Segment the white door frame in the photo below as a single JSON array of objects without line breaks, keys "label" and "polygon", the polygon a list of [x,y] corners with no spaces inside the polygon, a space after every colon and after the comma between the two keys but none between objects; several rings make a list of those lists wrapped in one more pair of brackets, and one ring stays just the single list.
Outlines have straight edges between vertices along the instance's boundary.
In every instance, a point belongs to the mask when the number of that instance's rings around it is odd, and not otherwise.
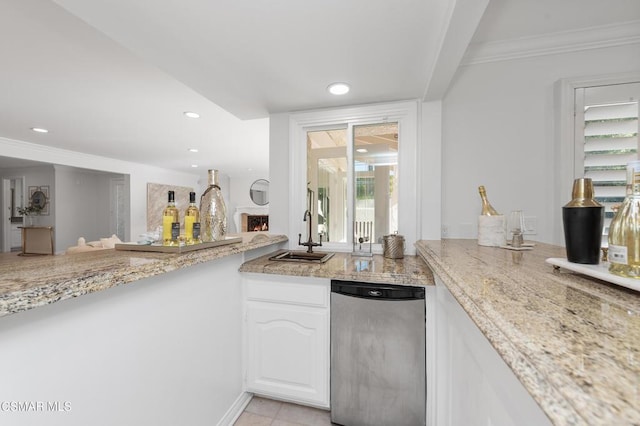
[{"label": "white door frame", "polygon": [[10,203],[9,199],[11,180],[18,179],[22,180],[22,191],[23,200],[26,200],[26,190],[25,183],[26,181],[24,176],[2,176],[2,185],[0,189],[0,207],[2,211],[1,218],[2,222],[0,226],[0,231],[2,235],[2,244],[0,248],[2,252],[11,252],[11,222]]},{"label": "white door frame", "polygon": [[6,252],[10,251],[10,234],[11,230],[10,215],[7,203],[7,198],[10,191],[10,178],[2,178],[1,201],[0,206],[1,204],[2,213],[1,217],[2,223],[0,227],[2,231],[2,252]]}]

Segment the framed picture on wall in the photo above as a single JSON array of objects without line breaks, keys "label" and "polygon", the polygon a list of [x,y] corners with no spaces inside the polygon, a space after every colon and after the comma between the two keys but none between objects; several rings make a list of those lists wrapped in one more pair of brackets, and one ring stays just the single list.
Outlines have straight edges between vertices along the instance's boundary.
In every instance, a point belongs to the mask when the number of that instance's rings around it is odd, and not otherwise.
[{"label": "framed picture on wall", "polygon": [[30,205],[40,207],[40,215],[49,215],[50,198],[49,197],[49,185],[43,186],[29,186],[29,199]]}]

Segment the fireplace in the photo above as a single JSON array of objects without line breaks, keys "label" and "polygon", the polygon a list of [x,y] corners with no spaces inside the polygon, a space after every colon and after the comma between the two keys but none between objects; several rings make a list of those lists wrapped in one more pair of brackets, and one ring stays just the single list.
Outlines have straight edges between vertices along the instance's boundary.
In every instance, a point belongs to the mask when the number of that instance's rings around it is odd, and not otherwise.
[{"label": "fireplace", "polygon": [[[267,207],[259,206],[237,206],[233,215],[233,221],[235,228],[235,232],[244,232],[253,231],[256,225],[260,225],[261,228],[264,223],[268,229],[269,225],[268,220],[269,210]],[[248,218],[253,216],[263,218],[262,222],[258,221],[258,223],[253,222],[253,228],[249,228],[249,222]]]},{"label": "fireplace", "polygon": [[268,231],[269,227],[269,219],[268,215],[254,215],[243,213],[242,215],[241,213],[242,232]]}]

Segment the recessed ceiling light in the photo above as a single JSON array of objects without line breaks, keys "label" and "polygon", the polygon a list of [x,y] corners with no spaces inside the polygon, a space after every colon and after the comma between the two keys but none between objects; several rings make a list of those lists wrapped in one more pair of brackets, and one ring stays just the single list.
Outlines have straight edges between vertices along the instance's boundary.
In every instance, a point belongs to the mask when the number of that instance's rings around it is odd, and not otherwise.
[{"label": "recessed ceiling light", "polygon": [[196,148],[192,148],[188,149],[189,152],[196,153],[200,151]]},{"label": "recessed ceiling light", "polygon": [[337,95],[343,95],[349,92],[350,88],[348,84],[344,83],[333,83],[328,86],[327,90],[332,94]]},{"label": "recessed ceiling light", "polygon": [[40,133],[48,133],[48,130],[43,128],[34,127],[30,129],[32,130],[32,131]]},{"label": "recessed ceiling light", "polygon": [[191,166],[192,168],[196,168],[199,166],[196,164],[192,164]]},{"label": "recessed ceiling light", "polygon": [[360,153],[364,153],[368,152],[368,150],[364,148],[360,148],[355,150]]},{"label": "recessed ceiling light", "polygon": [[185,111],[184,114],[186,117],[191,118],[198,118],[201,116],[197,113],[189,111]]}]

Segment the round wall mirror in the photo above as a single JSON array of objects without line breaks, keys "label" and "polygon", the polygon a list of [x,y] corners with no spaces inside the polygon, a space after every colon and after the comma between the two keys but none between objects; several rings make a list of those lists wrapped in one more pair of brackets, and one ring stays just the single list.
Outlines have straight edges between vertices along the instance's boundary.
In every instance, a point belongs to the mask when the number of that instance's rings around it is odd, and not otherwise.
[{"label": "round wall mirror", "polygon": [[254,181],[250,188],[250,197],[253,202],[258,205],[261,206],[267,205],[269,202],[269,181],[264,179],[261,179]]},{"label": "round wall mirror", "polygon": [[40,210],[44,209],[45,206],[47,201],[47,198],[44,192],[39,190],[36,190],[31,196],[31,202],[32,206],[39,208]]}]

